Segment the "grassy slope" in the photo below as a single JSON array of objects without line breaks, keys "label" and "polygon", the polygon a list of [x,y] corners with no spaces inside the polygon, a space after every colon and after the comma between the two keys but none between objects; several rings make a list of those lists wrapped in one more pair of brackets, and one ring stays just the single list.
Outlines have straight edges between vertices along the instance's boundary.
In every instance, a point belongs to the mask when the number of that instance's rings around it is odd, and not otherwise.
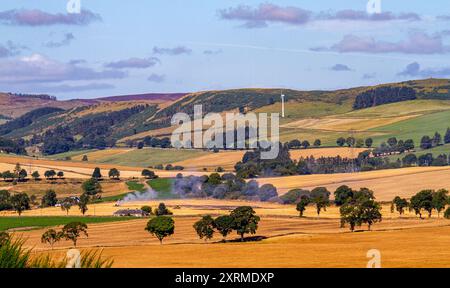
[{"label": "grassy slope", "polygon": [[158,199],[170,199],[177,198],[171,193],[174,181],[175,180],[168,178],[157,178],[159,179],[155,179],[148,181],[149,186],[158,193]]},{"label": "grassy slope", "polygon": [[[344,113],[338,113],[326,115],[322,117],[310,116],[312,113],[304,114],[306,118],[314,117],[324,120],[329,118],[344,119],[361,119],[361,123],[370,121],[372,119],[380,122],[380,126],[362,131],[354,132],[355,138],[362,138],[373,137],[377,145],[391,137],[395,136],[399,139],[413,138],[418,143],[423,135],[433,135],[435,131],[439,131],[442,135],[450,125],[450,101],[446,100],[415,100],[399,103],[395,103]],[[333,146],[338,137],[349,137],[350,126],[359,127],[357,122],[351,125],[345,123],[340,126],[342,131],[330,131],[318,129],[299,128],[281,128],[280,132],[282,140],[286,141],[294,139],[309,140],[311,143],[315,139],[320,138],[325,146]],[[396,118],[405,116],[412,117],[392,124],[383,125],[383,117],[386,121],[391,121]],[[293,118],[296,120],[301,119],[301,109]],[[336,109],[331,112],[340,111]]]},{"label": "grassy slope", "polygon": [[88,224],[95,223],[99,223],[121,221],[128,220],[131,218],[123,217],[66,217],[60,216],[62,217],[0,217],[0,231],[17,228],[34,227],[47,227],[63,225],[67,224],[71,222],[82,222]]},{"label": "grassy slope", "polygon": [[421,138],[425,135],[433,136],[436,131],[444,135],[448,127],[450,127],[450,110],[446,111],[429,114],[392,124],[382,127],[371,129],[371,131],[384,133],[383,136],[374,137],[375,143],[380,143],[381,141],[385,141],[390,137],[396,137],[399,139],[413,139],[417,146],[420,142]]},{"label": "grassy slope", "polygon": [[[105,154],[104,157],[96,159],[93,162],[97,163],[112,164],[127,166],[147,167],[156,165],[161,164],[171,163],[185,160],[205,155],[210,152],[206,152],[195,150],[155,149],[148,149],[136,150],[136,149],[126,153],[115,154],[109,155]],[[89,152],[87,155],[89,159]]]}]

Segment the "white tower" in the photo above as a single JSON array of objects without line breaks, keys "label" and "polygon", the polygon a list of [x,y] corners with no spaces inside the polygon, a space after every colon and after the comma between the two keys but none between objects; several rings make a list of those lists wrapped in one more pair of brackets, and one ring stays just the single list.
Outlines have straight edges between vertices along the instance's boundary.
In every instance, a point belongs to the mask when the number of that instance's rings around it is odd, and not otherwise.
[{"label": "white tower", "polygon": [[282,92],[281,94],[282,106],[282,118],[286,117],[285,116],[285,96]]}]

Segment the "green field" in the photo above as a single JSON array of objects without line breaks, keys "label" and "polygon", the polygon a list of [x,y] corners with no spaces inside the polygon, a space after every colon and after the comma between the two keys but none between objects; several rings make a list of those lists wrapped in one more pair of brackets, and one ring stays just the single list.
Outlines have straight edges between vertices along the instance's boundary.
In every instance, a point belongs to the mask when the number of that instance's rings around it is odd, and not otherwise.
[{"label": "green field", "polygon": [[174,182],[174,179],[166,178],[159,178],[157,179],[149,180],[148,183],[150,187],[158,193],[158,199],[171,199],[176,198],[176,195],[172,194],[172,190]]},{"label": "green field", "polygon": [[445,135],[446,131],[450,126],[450,109],[449,111],[445,111],[421,116],[411,119],[369,130],[369,131],[380,132],[386,135],[374,137],[375,145],[387,140],[390,137],[395,137],[398,139],[414,139],[416,146],[419,146],[421,138],[426,135],[432,137],[435,132],[439,132],[443,137]]},{"label": "green field", "polygon": [[4,231],[9,229],[20,228],[37,228],[58,226],[67,224],[71,222],[82,222],[88,224],[100,223],[122,221],[133,219],[128,217],[27,217],[23,216],[21,217],[0,217],[0,231]]},{"label": "green field", "polygon": [[[389,120],[398,117],[411,116],[411,118],[391,124],[383,125],[366,130],[353,132],[353,137],[364,139],[370,137],[374,139],[374,145],[377,146],[391,137],[397,137],[397,139],[413,139],[418,145],[423,135],[433,136],[436,131],[440,133],[444,136],[447,128],[450,127],[450,101],[446,100],[415,100],[383,105],[370,108],[353,111],[345,113],[345,105],[332,104],[324,105],[316,111],[306,111],[298,104],[292,107],[297,109],[283,121],[291,122],[304,118],[326,119],[329,117],[336,119],[361,119],[361,121],[366,121],[372,119],[377,120],[384,119]],[[335,146],[337,138],[342,137],[346,138],[350,136],[350,132],[343,128],[342,131],[333,131],[299,127],[297,128],[280,128],[280,136],[283,141],[288,141],[294,139],[307,140],[311,142],[317,139],[321,139],[323,146]],[[352,126],[358,127],[357,121]],[[329,114],[324,110],[329,109]],[[309,107],[309,104],[304,107]]]},{"label": "green field", "polygon": [[146,190],[145,187],[145,185],[136,181],[129,181],[125,183],[128,187],[128,189],[132,191],[143,192]]},{"label": "green field", "polygon": [[[94,161],[97,163],[108,164],[112,164],[126,166],[147,167],[154,166],[160,164],[167,164],[194,158],[206,155],[211,152],[206,152],[198,150],[188,150],[166,149],[152,149],[148,148],[140,150],[136,149],[129,152],[120,154],[112,155],[103,157]],[[86,155],[89,157],[89,154]]]}]

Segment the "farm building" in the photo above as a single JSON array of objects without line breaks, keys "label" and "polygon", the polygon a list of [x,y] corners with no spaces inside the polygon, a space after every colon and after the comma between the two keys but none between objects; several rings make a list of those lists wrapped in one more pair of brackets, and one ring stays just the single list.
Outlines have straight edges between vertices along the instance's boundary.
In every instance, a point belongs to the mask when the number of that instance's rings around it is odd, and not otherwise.
[{"label": "farm building", "polygon": [[149,216],[149,213],[143,211],[139,209],[121,209],[123,210],[119,210],[113,213],[113,216],[122,217],[144,217]]}]

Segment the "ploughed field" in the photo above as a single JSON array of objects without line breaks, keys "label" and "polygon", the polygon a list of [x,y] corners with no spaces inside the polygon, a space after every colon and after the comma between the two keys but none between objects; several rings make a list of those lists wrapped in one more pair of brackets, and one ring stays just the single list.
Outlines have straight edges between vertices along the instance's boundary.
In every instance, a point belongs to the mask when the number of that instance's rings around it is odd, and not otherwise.
[{"label": "ploughed field", "polygon": [[[114,267],[359,267],[364,268],[367,263],[366,252],[371,249],[378,249],[382,253],[382,267],[449,267],[450,220],[439,218],[435,215],[430,219],[421,220],[408,212],[401,218],[396,214],[391,214],[388,204],[383,206],[384,221],[375,225],[370,233],[365,226],[357,227],[357,232],[351,233],[348,228],[340,228],[338,207],[330,207],[317,218],[314,207],[308,206],[305,219],[298,216],[294,206],[268,203],[216,200],[197,200],[185,199],[165,201],[169,209],[174,212],[175,234],[165,239],[162,246],[159,241],[144,230],[147,220],[132,218],[127,221],[110,222],[89,224],[89,238],[80,238],[78,245],[80,249],[102,249],[103,255],[114,259]],[[208,242],[199,239],[192,226],[202,215],[209,214],[215,216],[228,213],[231,209],[243,205],[251,205],[261,218],[257,235],[260,241],[221,243],[222,237],[217,234]],[[55,245],[54,251],[40,242],[40,238],[45,229],[15,232],[26,239],[26,246],[39,253],[49,253],[62,257],[70,246],[69,242],[61,242]],[[100,214],[107,214],[118,209],[135,208],[144,205],[156,206],[159,202],[129,202],[119,208],[110,203],[95,204],[95,210]],[[51,208],[42,210],[44,215],[61,215],[61,210]],[[239,237],[235,234],[230,234],[226,240],[234,240]],[[27,217],[41,212],[34,210],[25,214]],[[423,243],[427,243],[427,249],[423,249]]]}]

